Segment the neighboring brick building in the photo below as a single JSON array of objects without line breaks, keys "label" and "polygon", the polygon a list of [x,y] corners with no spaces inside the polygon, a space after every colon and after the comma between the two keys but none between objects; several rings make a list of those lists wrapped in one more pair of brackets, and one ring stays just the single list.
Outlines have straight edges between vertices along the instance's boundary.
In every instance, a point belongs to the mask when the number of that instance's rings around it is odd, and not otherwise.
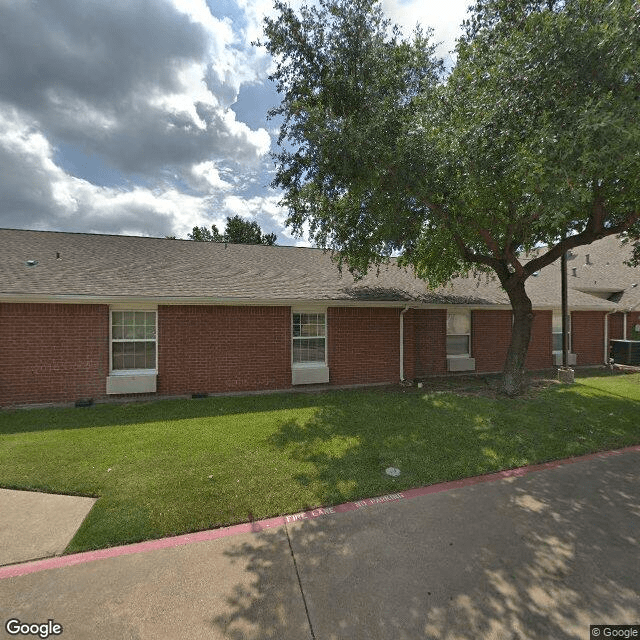
[{"label": "neighboring brick building", "polygon": [[[511,334],[512,317],[508,301],[497,282],[458,278],[446,287],[432,291],[408,271],[393,264],[356,282],[348,273],[340,274],[328,255],[317,249],[214,244],[165,239],[9,230],[0,230],[0,406],[97,400],[113,397],[199,394],[278,389],[317,383],[340,385],[389,383],[458,371],[488,373],[502,370]],[[571,345],[577,366],[602,364],[608,356],[607,342],[611,338],[640,338],[639,271],[622,265],[623,251],[614,237],[574,251],[570,257]],[[551,368],[557,360],[560,296],[559,267],[552,264],[526,284],[536,312],[526,366],[531,370]]]}]

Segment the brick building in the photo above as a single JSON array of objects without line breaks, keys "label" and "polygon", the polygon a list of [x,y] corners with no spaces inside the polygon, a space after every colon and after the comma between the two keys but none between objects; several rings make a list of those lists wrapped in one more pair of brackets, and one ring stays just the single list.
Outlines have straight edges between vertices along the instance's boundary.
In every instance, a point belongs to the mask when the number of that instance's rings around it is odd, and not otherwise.
[{"label": "brick building", "polygon": [[[317,249],[218,244],[166,239],[0,229],[0,406],[97,400],[138,394],[163,396],[277,389],[309,384],[341,385],[387,383],[461,371],[487,373],[502,370],[510,337],[512,317],[508,300],[496,280],[460,278],[435,291],[393,263],[356,282],[347,271],[340,274],[329,255]],[[640,338],[640,272],[622,264],[629,251],[614,237],[572,251],[569,261],[572,360],[579,366],[603,364],[608,357],[609,338]],[[528,280],[527,289],[536,310],[526,366],[531,370],[547,369],[558,363],[560,302],[560,267],[555,263]]]}]

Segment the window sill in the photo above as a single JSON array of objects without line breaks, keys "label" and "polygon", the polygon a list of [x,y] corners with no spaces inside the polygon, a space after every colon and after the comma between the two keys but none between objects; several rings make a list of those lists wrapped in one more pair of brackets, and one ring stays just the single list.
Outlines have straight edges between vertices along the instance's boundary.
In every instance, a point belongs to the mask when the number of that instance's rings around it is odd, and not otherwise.
[{"label": "window sill", "polygon": [[293,363],[292,368],[306,369],[321,368],[327,366],[325,362],[304,362],[302,363]]},{"label": "window sill", "polygon": [[157,375],[157,369],[134,369],[126,370],[122,370],[114,370],[110,372],[109,376],[136,376],[153,375]]}]

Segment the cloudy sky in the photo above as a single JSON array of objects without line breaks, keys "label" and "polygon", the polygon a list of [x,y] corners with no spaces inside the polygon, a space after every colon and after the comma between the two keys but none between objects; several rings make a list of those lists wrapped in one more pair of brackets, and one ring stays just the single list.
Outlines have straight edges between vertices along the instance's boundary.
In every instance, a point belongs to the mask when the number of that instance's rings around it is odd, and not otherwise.
[{"label": "cloudy sky", "polygon": [[[174,235],[183,239],[195,224],[223,228],[226,217],[237,214],[257,221],[265,232],[276,232],[279,244],[302,244],[283,227],[286,212],[278,206],[280,194],[269,187],[274,171],[269,153],[278,137],[274,122],[266,122],[266,111],[280,100],[267,78],[271,62],[265,51],[250,45],[261,33],[262,17],[273,10],[270,0],[0,0],[0,227],[159,236]],[[452,49],[470,0],[383,0],[387,15],[409,32],[417,22],[434,28],[444,58]]]}]

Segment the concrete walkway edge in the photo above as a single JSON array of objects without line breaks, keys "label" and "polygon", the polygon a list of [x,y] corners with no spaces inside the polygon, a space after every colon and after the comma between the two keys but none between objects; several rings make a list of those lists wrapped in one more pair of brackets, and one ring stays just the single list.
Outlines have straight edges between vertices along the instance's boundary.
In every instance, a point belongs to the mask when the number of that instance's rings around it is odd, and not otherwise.
[{"label": "concrete walkway edge", "polygon": [[600,452],[511,469],[498,472],[430,485],[329,507],[323,507],[308,511],[216,529],[198,532],[115,547],[0,567],[0,579],[22,576],[50,569],[66,567],[98,560],[180,546],[275,528],[290,523],[318,518],[334,514],[358,510],[374,505],[399,501],[473,485],[516,477],[596,458],[604,458],[632,452],[640,453],[640,444],[624,448]]}]

